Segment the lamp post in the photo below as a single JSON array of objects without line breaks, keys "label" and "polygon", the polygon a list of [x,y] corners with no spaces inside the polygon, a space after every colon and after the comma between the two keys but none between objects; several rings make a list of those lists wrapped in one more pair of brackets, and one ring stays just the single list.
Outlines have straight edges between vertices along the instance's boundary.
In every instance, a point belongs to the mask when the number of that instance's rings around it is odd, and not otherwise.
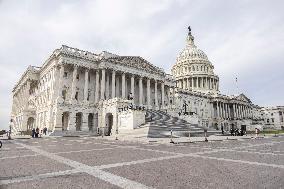
[{"label": "lamp post", "polygon": [[10,120],[9,131],[8,136],[8,140],[11,140],[11,132],[13,123],[13,119]]}]

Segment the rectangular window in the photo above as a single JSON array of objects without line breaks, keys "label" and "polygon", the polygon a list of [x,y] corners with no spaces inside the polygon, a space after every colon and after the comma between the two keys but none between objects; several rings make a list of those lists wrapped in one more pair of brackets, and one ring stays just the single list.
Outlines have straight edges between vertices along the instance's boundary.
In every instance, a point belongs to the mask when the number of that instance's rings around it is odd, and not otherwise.
[{"label": "rectangular window", "polygon": [[79,74],[77,74],[76,77],[77,80],[79,80]]},{"label": "rectangular window", "polygon": [[78,90],[75,95],[75,99],[78,100]]},{"label": "rectangular window", "polygon": [[89,101],[90,95],[90,91],[88,91],[87,101]]},{"label": "rectangular window", "polygon": [[274,118],[271,118],[271,122],[274,123]]},{"label": "rectangular window", "polygon": [[67,72],[64,72],[64,78],[67,78],[68,74]]}]

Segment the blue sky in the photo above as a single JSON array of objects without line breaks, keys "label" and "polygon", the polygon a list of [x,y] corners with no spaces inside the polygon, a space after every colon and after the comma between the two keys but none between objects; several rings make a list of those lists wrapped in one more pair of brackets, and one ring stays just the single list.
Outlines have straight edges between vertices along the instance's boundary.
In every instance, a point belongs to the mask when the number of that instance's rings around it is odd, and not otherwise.
[{"label": "blue sky", "polygon": [[210,0],[191,1],[187,0],[117,0],[79,1],[59,1],[23,0],[19,1],[9,0],[0,0],[0,122],[0,128],[7,128],[11,107],[12,97],[11,92],[14,85],[28,65],[41,66],[55,48],[59,48],[62,44],[98,53],[104,50],[122,55],[138,55],[169,72],[179,52],[184,48],[188,25],[192,27],[192,32],[195,37],[195,44],[205,52],[215,67],[215,72],[220,78],[220,89],[223,94],[236,94],[235,76],[238,77],[239,90],[248,96],[254,104],[265,106],[284,105],[284,14],[283,10],[284,1],[278,0],[271,1],[253,0],[248,1],[218,0],[214,1]]}]

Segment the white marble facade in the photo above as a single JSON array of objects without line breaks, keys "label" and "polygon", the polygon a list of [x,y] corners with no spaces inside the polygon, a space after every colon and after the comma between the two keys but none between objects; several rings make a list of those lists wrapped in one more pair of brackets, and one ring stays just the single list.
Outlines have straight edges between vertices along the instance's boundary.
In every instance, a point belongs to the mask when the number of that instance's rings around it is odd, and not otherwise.
[{"label": "white marble facade", "polygon": [[[12,117],[15,121],[15,130],[27,130],[33,127],[37,127],[41,128],[46,127],[51,131],[57,130],[94,131],[102,123],[105,118],[100,115],[101,102],[116,98],[128,101],[130,97],[133,104],[146,109],[164,109],[169,105],[171,97],[170,90],[174,90],[174,82],[172,78],[165,74],[163,70],[153,65],[142,58],[137,56],[120,56],[105,52],[97,54],[65,46],[63,46],[59,49],[55,50],[42,67],[38,68],[30,66],[28,68],[13,90],[13,98]],[[110,112],[104,112],[106,116]]]},{"label": "white marble facade", "polygon": [[[29,66],[16,85],[13,90],[13,101],[11,117],[14,119],[15,131],[22,131],[37,127],[42,128],[47,127],[49,131],[82,131],[91,132],[103,128],[105,133],[114,132],[115,127],[127,128],[129,129],[134,128],[145,122],[145,109],[163,110],[176,116],[180,113],[181,117],[193,123],[201,126],[219,128],[223,126],[227,131],[232,127],[248,126],[260,121],[261,117],[256,113],[261,109],[253,104],[245,95],[227,96],[220,94],[218,76],[214,74],[214,67],[204,52],[198,49],[194,43],[194,38],[189,30],[186,42],[186,46],[179,55],[172,69],[172,75],[165,73],[162,69],[155,66],[139,56],[120,56],[104,51],[98,54],[73,48],[63,45],[60,49],[56,49],[41,67]],[[119,113],[119,109],[128,104],[133,104],[135,108]],[[184,104],[186,104],[188,114],[184,115]],[[126,120],[131,123],[129,127],[125,124]]]}]

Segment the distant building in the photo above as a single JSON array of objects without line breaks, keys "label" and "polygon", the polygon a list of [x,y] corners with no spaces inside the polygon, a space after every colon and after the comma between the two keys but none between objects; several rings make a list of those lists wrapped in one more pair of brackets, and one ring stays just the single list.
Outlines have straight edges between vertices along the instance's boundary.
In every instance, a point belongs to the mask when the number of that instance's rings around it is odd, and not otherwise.
[{"label": "distant building", "polygon": [[274,107],[266,107],[261,109],[262,111],[262,116],[264,120],[264,128],[269,129],[284,129],[284,106],[278,106]]}]

